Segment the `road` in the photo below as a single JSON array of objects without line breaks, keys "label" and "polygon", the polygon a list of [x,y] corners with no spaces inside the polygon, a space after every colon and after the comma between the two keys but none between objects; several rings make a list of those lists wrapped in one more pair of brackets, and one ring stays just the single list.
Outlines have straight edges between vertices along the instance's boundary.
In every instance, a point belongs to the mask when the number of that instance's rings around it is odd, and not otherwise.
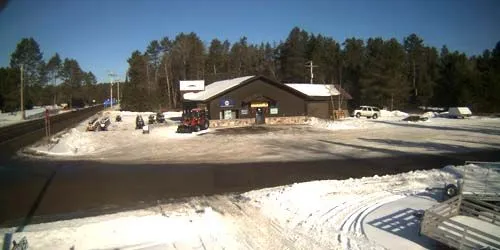
[{"label": "road", "polygon": [[0,160],[0,226],[16,226],[20,228],[24,225],[38,222],[89,216],[147,207],[159,202],[164,203],[183,197],[243,192],[254,189],[321,179],[341,179],[397,173],[420,169],[439,168],[449,164],[463,164],[464,160],[500,161],[500,149],[469,152],[434,154],[400,154],[389,157],[338,159],[306,161],[216,164],[218,163],[200,164],[134,163],[106,163],[91,161],[68,161],[21,159]]}]

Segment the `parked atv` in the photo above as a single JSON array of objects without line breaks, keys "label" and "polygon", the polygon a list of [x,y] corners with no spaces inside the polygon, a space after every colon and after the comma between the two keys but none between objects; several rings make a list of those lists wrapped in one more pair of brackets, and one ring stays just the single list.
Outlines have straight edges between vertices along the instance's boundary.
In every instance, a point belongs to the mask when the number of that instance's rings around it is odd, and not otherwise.
[{"label": "parked atv", "polygon": [[137,114],[136,121],[136,125],[135,129],[142,129],[145,124],[143,119],[142,116],[138,115]]},{"label": "parked atv", "polygon": [[178,126],[177,133],[184,133],[199,132],[197,131],[208,129],[209,125],[209,121],[205,110],[200,109],[196,108],[197,109],[192,109],[190,112],[183,115],[183,119],[182,124]]},{"label": "parked atv", "polygon": [[163,113],[160,112],[156,114],[156,119],[157,123],[163,123],[165,122],[165,118]]}]

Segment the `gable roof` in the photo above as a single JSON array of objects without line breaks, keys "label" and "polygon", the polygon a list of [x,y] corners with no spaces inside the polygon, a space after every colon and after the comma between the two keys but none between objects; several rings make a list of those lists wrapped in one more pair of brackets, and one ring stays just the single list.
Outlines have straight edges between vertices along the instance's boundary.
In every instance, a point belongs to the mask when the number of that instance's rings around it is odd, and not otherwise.
[{"label": "gable roof", "polygon": [[214,82],[206,86],[204,91],[199,92],[195,93],[186,93],[182,96],[187,100],[198,101],[204,101],[209,99],[228,90],[237,86],[256,76],[246,76],[242,77],[220,81]]},{"label": "gable roof", "polygon": [[298,91],[308,96],[313,97],[325,97],[338,95],[340,94],[338,90],[336,89],[334,85],[319,84],[301,83],[286,83],[285,85]]},{"label": "gable roof", "polygon": [[214,82],[206,86],[204,91],[193,93],[185,93],[183,96],[184,100],[193,101],[206,101],[230,91],[233,89],[257,79],[263,80],[278,87],[282,88],[290,92],[303,98],[314,97],[327,97],[340,94],[334,85],[315,84],[303,83],[295,83],[283,84],[262,76],[245,76],[226,80]]}]

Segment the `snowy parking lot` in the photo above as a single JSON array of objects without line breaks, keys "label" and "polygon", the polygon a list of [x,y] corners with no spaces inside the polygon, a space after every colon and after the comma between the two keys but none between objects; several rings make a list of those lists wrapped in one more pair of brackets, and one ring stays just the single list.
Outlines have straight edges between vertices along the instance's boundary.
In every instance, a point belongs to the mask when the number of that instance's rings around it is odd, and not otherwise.
[{"label": "snowy parking lot", "polygon": [[[190,162],[216,162],[221,163],[295,161],[322,159],[342,159],[391,156],[405,154],[433,154],[462,152],[500,148],[500,118],[474,117],[467,119],[451,119],[435,117],[423,122],[403,122],[401,116],[382,117],[376,120],[363,118],[348,118],[337,121],[329,121],[312,118],[308,121],[308,125],[270,125],[249,127],[212,129],[190,134],[176,134],[179,113],[166,113],[166,124],[153,124],[150,134],[142,134],[141,130],[135,130],[135,118],[138,113],[128,112],[109,111],[102,114],[110,117],[112,121],[108,132],[86,132],[87,121],[53,138],[50,144],[38,144],[24,151],[38,155],[80,160],[85,159],[108,162],[117,162],[121,161],[185,163]],[[123,122],[115,122],[114,118],[117,114],[121,114]],[[141,113],[146,122],[149,113]]]}]

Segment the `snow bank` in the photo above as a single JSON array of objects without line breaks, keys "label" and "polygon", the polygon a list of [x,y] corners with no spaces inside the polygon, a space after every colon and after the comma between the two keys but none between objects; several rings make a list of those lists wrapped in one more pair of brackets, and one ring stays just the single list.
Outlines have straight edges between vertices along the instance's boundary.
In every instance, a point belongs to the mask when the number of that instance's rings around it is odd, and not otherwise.
[{"label": "snow bank", "polygon": [[420,116],[424,117],[431,118],[439,117],[439,113],[437,112],[427,112],[422,115]]},{"label": "snow bank", "polygon": [[326,129],[331,130],[342,130],[359,129],[380,128],[390,126],[389,124],[379,123],[375,122],[378,120],[359,118],[353,118],[351,117],[340,120],[330,120],[313,117],[309,117],[311,118],[305,123],[316,128]]},{"label": "snow bank", "polygon": [[177,245],[181,248],[194,249],[205,247],[212,249],[219,249],[223,247],[231,249],[238,249],[242,247],[235,239],[232,226],[225,221],[222,215],[218,214],[208,207],[197,213],[194,209],[183,211],[162,213],[142,210],[111,215],[41,224],[27,226],[23,232],[15,233],[15,228],[0,230],[1,235],[12,234],[12,240],[19,242],[22,237],[26,237],[30,249],[90,249],[147,249],[151,248],[164,249]]},{"label": "snow bank", "polygon": [[[368,216],[388,204],[384,209],[389,209],[397,204],[401,207],[418,210],[422,207],[426,208],[436,203],[436,201],[428,198],[434,195],[427,192],[426,188],[443,187],[448,183],[456,183],[457,176],[447,169],[440,169],[421,171],[415,171],[394,175],[377,176],[343,180],[315,181],[253,191],[243,194],[267,216],[278,221],[285,228],[292,228],[300,232],[307,233],[323,245],[341,247],[345,249],[354,249],[383,248],[378,244],[384,240],[376,240],[368,238],[365,233],[367,227],[372,227],[369,223],[382,218],[371,218],[367,221]],[[408,246],[413,247],[411,240],[407,240],[404,235],[389,234],[392,246]],[[381,235],[380,231],[370,234],[374,237]],[[382,228],[373,227],[372,230],[384,231]],[[417,199],[403,199],[406,197],[422,197]],[[418,230],[413,230],[414,236],[418,236]],[[390,244],[382,246],[391,248]],[[387,210],[379,214],[387,214]]]},{"label": "snow bank", "polygon": [[175,111],[168,111],[163,113],[166,119],[167,118],[173,118],[182,117],[182,111],[177,112]]},{"label": "snow bank", "polygon": [[410,115],[406,113],[398,110],[392,111],[384,110],[380,110],[382,118],[383,117],[404,117]]},{"label": "snow bank", "polygon": [[358,126],[356,126],[356,123],[351,121],[343,120],[339,121],[335,121],[317,118],[315,117],[311,117],[306,123],[314,127],[332,130],[338,130],[353,129],[360,128],[362,123],[360,122],[357,123]]},{"label": "snow bank", "polygon": [[61,155],[82,155],[94,152],[95,150],[95,144],[88,135],[90,133],[82,132],[75,128],[71,128],[68,132],[56,137],[52,138],[49,144],[37,146],[30,149],[36,154]]}]

